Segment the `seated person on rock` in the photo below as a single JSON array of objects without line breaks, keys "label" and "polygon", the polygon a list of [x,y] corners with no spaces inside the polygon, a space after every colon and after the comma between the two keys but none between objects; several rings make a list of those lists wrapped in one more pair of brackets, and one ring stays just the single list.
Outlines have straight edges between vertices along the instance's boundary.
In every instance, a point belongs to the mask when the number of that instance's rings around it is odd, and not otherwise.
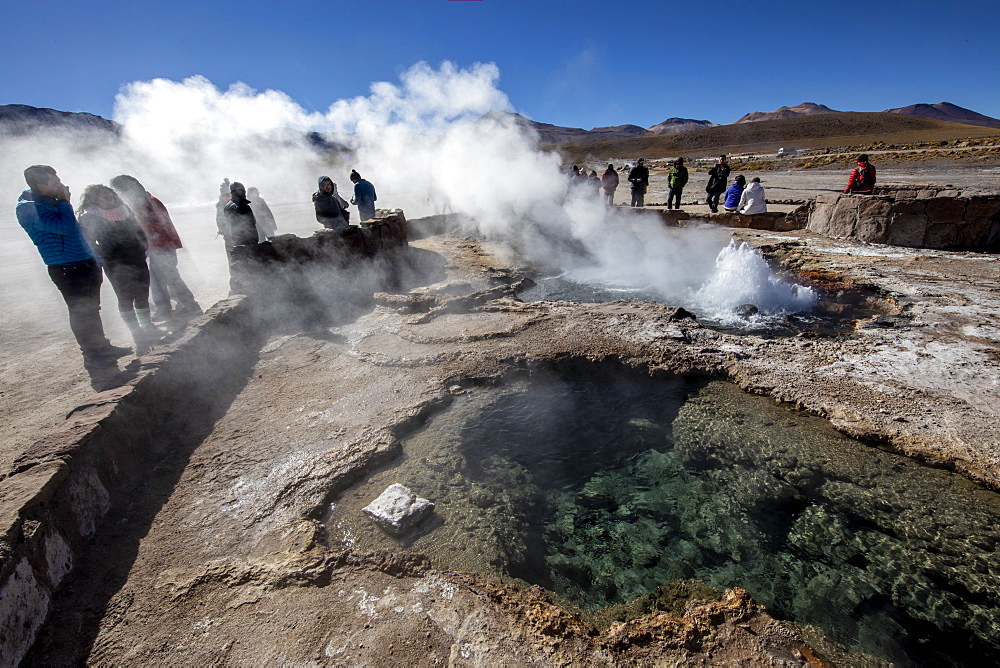
[{"label": "seated person on rock", "polygon": [[739,208],[739,213],[750,215],[762,213],[766,213],[767,211],[764,189],[760,182],[760,177],[754,177],[749,185],[743,192],[740,199]]},{"label": "seated person on rock", "polygon": [[873,165],[869,163],[867,154],[861,154],[857,159],[857,166],[852,172],[849,178],[849,181],[844,191],[845,194],[855,194],[872,195],[876,180],[876,171]]},{"label": "seated person on rock", "polygon": [[318,180],[319,190],[313,194],[312,199],[315,209],[316,220],[324,227],[330,229],[345,229],[349,224],[349,214],[347,210],[348,204],[337,192],[337,186],[329,176],[321,176]]},{"label": "seated person on rock", "polygon": [[746,181],[744,175],[737,175],[733,183],[726,189],[723,202],[723,206],[726,212],[731,213],[736,212],[739,207],[742,194],[746,185]]}]

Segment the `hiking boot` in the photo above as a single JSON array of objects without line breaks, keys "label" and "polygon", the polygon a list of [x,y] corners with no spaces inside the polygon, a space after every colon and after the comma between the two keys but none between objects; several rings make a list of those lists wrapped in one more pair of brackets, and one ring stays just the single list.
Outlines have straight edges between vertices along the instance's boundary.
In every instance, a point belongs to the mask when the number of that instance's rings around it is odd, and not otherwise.
[{"label": "hiking boot", "polygon": [[158,309],[151,312],[151,320],[157,322],[163,322],[169,320],[172,316],[172,311],[168,309]]},{"label": "hiking boot", "polygon": [[196,301],[191,303],[178,306],[174,311],[175,314],[180,315],[201,315],[203,311],[199,304]]},{"label": "hiking boot", "polygon": [[111,345],[109,344],[107,347],[97,353],[98,356],[108,357],[111,359],[116,360],[122,357],[132,354],[132,349],[128,347]]},{"label": "hiking boot", "polygon": [[117,366],[117,360],[122,357],[132,354],[132,348],[116,346],[110,344],[106,347],[90,353],[84,353],[84,367],[90,369],[94,369],[107,368],[113,366]]},{"label": "hiking boot", "polygon": [[117,368],[117,360],[114,358],[98,355],[84,356],[84,368],[90,370],[104,369],[113,367]]}]

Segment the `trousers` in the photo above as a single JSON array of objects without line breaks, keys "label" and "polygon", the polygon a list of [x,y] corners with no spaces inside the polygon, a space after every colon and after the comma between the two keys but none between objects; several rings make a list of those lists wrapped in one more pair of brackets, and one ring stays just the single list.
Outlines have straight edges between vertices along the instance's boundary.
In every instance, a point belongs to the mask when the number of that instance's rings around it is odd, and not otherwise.
[{"label": "trousers", "polygon": [[99,353],[110,345],[104,332],[100,312],[100,291],[103,280],[103,273],[96,261],[89,260],[81,263],[48,266],[49,276],[60,292],[68,308],[71,329],[84,355]]},{"label": "trousers", "polygon": [[149,287],[153,303],[159,312],[167,313],[171,311],[171,299],[175,300],[179,306],[187,306],[195,303],[195,299],[193,294],[181,277],[177,268],[177,259],[176,250],[154,250],[148,251]]}]

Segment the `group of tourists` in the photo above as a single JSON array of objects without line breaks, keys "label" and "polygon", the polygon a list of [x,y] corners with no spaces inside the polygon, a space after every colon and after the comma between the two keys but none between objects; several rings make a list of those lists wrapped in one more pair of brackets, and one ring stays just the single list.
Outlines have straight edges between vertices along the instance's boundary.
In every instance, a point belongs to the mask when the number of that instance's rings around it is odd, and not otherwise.
[{"label": "group of tourists", "polygon": [[[143,354],[167,333],[153,323],[203,313],[201,308],[177,269],[177,251],[183,246],[165,205],[131,175],[123,174],[112,178],[109,185],[91,183],[84,190],[77,210],[72,209],[70,191],[50,165],[32,165],[23,172],[28,188],[22,192],[16,207],[16,218],[37,248],[51,278],[67,305],[71,327],[89,371],[115,366],[119,358],[132,353],[133,349],[112,345],[105,334],[100,312],[100,289],[106,274],[117,297],[119,313],[132,335],[135,355]],[[275,217],[257,189],[226,179],[221,184],[216,216],[217,232],[223,239],[231,268],[234,247],[267,242],[277,234]],[[319,189],[313,196],[317,221],[328,229],[344,229],[349,223],[348,202],[338,195],[336,184],[327,176],[319,178]],[[354,185],[353,203],[362,222],[374,218],[377,196],[373,185],[352,170],[350,177]],[[230,288],[235,289],[231,273]]]},{"label": "group of tourists", "polygon": [[[67,304],[71,329],[83,354],[85,367],[95,369],[116,365],[117,359],[131,353],[131,349],[112,345],[105,334],[100,313],[100,292],[104,274],[108,276],[117,297],[119,313],[132,334],[137,355],[144,352],[164,334],[152,321],[202,313],[201,308],[178,272],[176,252],[182,244],[165,206],[132,176],[123,174],[112,179],[110,185],[94,184],[85,187],[78,210],[72,210],[70,191],[50,165],[33,165],[23,172],[28,188],[22,192],[16,207],[17,220],[36,246],[52,280]],[[150,292],[155,310],[150,308]]]},{"label": "group of tourists", "polygon": [[[350,225],[350,214],[347,201],[339,195],[336,183],[328,176],[320,176],[318,180],[318,189],[312,196],[317,221],[327,229],[343,229]],[[369,182],[361,177],[357,170],[352,170],[349,178],[354,186],[354,195],[350,202],[357,207],[360,222],[371,220],[375,215],[375,204],[377,196],[374,186]]]},{"label": "group of tourists", "polygon": [[[712,213],[718,213],[720,204],[726,212],[748,214],[766,213],[767,208],[764,190],[759,177],[754,177],[748,186],[744,175],[737,175],[732,184],[727,184],[731,169],[726,155],[720,155],[708,173],[708,181],[706,185],[706,203]],[[680,209],[683,190],[690,178],[683,157],[668,162],[669,170],[667,177],[668,193],[666,205],[667,210]],[[844,193],[868,195],[873,193],[876,180],[876,170],[869,162],[869,155],[863,154],[857,158],[857,166],[852,172]],[[643,158],[638,158],[635,166],[629,171],[627,179],[631,187],[631,207],[643,207],[645,195],[649,185],[649,171]],[[608,204],[613,206],[613,195],[620,181],[613,165],[609,164],[607,170],[599,181]],[[574,176],[582,173],[586,179],[586,171],[573,166]],[[591,172],[590,180],[596,180],[596,172]]]}]

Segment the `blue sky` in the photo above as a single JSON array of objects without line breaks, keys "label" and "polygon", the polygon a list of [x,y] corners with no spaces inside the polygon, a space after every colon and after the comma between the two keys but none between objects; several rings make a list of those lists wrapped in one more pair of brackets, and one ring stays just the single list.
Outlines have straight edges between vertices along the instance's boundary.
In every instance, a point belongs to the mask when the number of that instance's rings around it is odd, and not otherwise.
[{"label": "blue sky", "polygon": [[493,62],[500,68],[500,86],[516,110],[538,121],[583,128],[631,123],[647,127],[673,116],[728,123],[750,111],[767,111],[809,100],[838,110],[875,111],[917,103],[947,101],[1000,118],[1000,3],[996,0],[944,2],[810,2],[619,2],[583,0],[410,0],[191,2],[89,2],[0,0],[4,26],[0,40],[0,104],[18,103],[111,116],[119,87],[132,81],[202,75],[223,90],[239,80],[256,89],[281,89],[308,111],[324,111],[334,100],[368,94],[372,81],[397,82],[400,74],[421,60],[436,68],[446,59],[465,69],[476,62]]}]

